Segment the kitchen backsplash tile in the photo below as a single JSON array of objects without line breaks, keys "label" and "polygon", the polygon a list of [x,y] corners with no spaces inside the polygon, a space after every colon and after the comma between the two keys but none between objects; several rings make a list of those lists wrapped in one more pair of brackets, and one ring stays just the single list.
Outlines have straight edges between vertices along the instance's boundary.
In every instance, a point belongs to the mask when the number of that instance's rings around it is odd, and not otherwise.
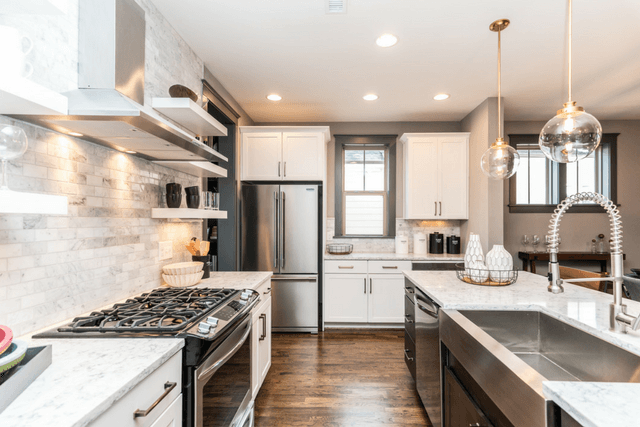
[{"label": "kitchen backsplash tile", "polygon": [[[0,215],[0,324],[10,325],[16,337],[161,285],[161,266],[169,263],[189,260],[189,255],[182,244],[192,236],[201,236],[201,222],[174,222],[150,219],[151,207],[166,207],[164,196],[165,183],[180,182],[183,187],[201,185],[199,178],[159,166],[145,160],[1,116],[0,124],[16,124],[24,129],[29,139],[29,149],[22,158],[10,163],[9,186],[14,190],[66,195],[69,199],[69,214],[64,216],[6,214]],[[173,259],[158,261],[158,241],[173,241]]]},{"label": "kitchen backsplash tile", "polygon": [[[396,219],[396,235],[404,235],[409,236],[409,252],[413,253],[413,235],[419,233],[423,233],[427,235],[435,232],[439,232],[445,235],[460,235],[460,221],[451,220],[447,221],[436,221],[418,220]],[[395,238],[338,238],[335,242],[344,243],[350,243],[354,246],[353,251],[364,253],[376,253],[395,252]],[[334,239],[335,233],[335,218],[327,218],[326,230],[327,236],[326,235],[327,243],[331,243]]]}]

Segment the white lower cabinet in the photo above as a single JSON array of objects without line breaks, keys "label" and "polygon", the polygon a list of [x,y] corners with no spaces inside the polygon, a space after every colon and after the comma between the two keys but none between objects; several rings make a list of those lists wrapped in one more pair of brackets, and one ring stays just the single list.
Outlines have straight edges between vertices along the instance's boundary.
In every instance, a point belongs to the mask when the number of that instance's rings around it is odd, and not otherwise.
[{"label": "white lower cabinet", "polygon": [[[92,427],[182,427],[182,351],[179,351],[121,398],[88,426]],[[152,406],[157,402],[156,407]],[[133,415],[138,412],[138,416]],[[143,413],[149,410],[147,414]]]},{"label": "white lower cabinet", "polygon": [[271,330],[272,316],[271,311],[272,307],[271,288],[270,282],[267,283],[256,290],[261,294],[262,302],[253,310],[251,343],[252,353],[252,377],[251,384],[253,401],[255,399],[266,377],[271,366]]},{"label": "white lower cabinet", "polygon": [[325,322],[367,323],[368,316],[367,307],[368,303],[367,284],[367,274],[325,274],[325,290],[324,294],[325,318]]},{"label": "white lower cabinet", "polygon": [[369,275],[369,283],[370,281],[368,312],[368,321],[372,323],[404,323],[404,276],[400,275],[389,275]]},{"label": "white lower cabinet", "polygon": [[[328,260],[325,264],[325,270],[324,299],[324,318],[326,323],[345,323],[404,324],[404,277],[400,271],[411,269],[411,263],[407,261],[358,261],[352,262]],[[366,271],[368,274],[358,273],[328,273],[348,264],[359,266],[353,271]],[[368,264],[365,268],[364,263]]]}]

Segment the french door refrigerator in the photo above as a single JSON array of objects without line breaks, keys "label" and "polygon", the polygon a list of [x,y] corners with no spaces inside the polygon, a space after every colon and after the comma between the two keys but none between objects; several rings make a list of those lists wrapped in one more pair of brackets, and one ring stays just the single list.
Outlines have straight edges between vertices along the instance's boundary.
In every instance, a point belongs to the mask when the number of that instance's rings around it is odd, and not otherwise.
[{"label": "french door refrigerator", "polygon": [[318,325],[319,205],[320,188],[318,185],[294,184],[283,185],[275,184],[260,184],[242,183],[240,239],[241,243],[240,271],[272,271],[272,329],[278,331],[318,332]]}]

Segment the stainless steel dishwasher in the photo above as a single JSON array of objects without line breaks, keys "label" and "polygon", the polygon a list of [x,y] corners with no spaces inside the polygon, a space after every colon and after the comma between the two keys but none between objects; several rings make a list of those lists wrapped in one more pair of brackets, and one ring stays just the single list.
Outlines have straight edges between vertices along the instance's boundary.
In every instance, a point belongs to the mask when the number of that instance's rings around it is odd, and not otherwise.
[{"label": "stainless steel dishwasher", "polygon": [[439,427],[441,423],[441,382],[439,336],[439,306],[417,287],[415,293],[415,312],[416,378],[416,387],[430,420],[434,427]]}]

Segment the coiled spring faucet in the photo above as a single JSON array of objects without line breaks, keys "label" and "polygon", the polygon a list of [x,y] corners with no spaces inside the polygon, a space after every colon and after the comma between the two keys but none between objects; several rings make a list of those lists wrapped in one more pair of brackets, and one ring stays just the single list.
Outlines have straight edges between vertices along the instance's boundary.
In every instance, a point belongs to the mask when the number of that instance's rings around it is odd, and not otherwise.
[{"label": "coiled spring faucet", "polygon": [[562,282],[602,281],[602,278],[560,279],[559,266],[557,256],[558,248],[559,226],[563,215],[570,207],[579,202],[588,201],[597,203],[605,209],[610,218],[611,244],[611,263],[612,275],[611,279],[614,283],[613,290],[614,301],[610,306],[611,331],[626,333],[627,326],[635,330],[640,329],[640,316],[636,317],[626,314],[626,305],[622,305],[623,263],[622,238],[622,225],[621,216],[617,207],[613,202],[601,194],[589,192],[583,192],[568,197],[558,205],[551,218],[549,228],[549,282],[548,291],[555,294],[564,292]]}]

